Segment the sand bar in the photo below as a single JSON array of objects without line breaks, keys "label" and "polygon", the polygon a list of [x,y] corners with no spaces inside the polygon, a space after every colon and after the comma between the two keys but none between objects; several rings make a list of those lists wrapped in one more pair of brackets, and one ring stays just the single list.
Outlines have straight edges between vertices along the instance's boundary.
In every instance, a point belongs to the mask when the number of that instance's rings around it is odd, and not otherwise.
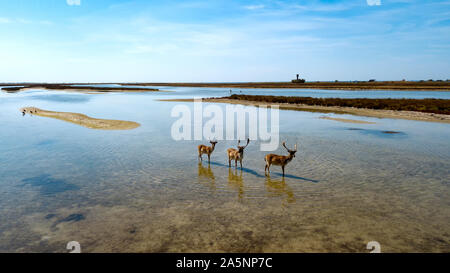
[{"label": "sand bar", "polygon": [[82,126],[90,129],[107,130],[129,130],[137,128],[141,125],[135,122],[130,121],[112,120],[100,119],[92,118],[83,114],[66,112],[57,112],[44,110],[34,107],[27,107],[25,108],[21,108],[20,111],[25,114],[36,115],[36,116],[52,118],[68,122]]}]

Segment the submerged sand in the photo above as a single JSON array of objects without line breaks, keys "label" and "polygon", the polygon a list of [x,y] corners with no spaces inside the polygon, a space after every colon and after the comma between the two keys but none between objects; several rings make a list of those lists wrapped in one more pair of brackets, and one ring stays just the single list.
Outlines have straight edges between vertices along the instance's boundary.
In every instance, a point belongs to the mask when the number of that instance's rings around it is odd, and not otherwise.
[{"label": "submerged sand", "polygon": [[34,107],[27,107],[19,110],[25,114],[29,114],[43,117],[47,117],[56,119],[68,122],[92,129],[107,130],[129,130],[137,128],[141,125],[135,122],[129,121],[114,120],[100,119],[90,117],[83,114],[66,112],[56,112],[52,111],[44,110]]},{"label": "submerged sand", "polygon": [[[381,118],[402,119],[412,120],[433,122],[450,123],[450,115],[439,114],[409,111],[387,110],[380,110],[348,107],[330,106],[316,106],[300,104],[278,103],[274,104],[272,103],[241,100],[227,99],[208,98],[201,101],[206,102],[236,104],[251,106],[264,106],[269,107],[272,105],[278,105],[279,109],[301,111],[325,113],[346,114],[361,116],[374,117]],[[161,101],[184,102],[193,102],[195,99],[171,99],[167,100],[161,100]]]}]

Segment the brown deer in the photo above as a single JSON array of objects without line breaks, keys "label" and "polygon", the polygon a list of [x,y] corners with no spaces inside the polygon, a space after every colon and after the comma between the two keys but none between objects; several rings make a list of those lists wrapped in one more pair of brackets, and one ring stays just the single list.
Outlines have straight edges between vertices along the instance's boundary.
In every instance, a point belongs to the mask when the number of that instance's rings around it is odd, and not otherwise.
[{"label": "brown deer", "polygon": [[285,166],[294,158],[297,151],[297,144],[295,144],[295,150],[291,150],[287,148],[285,142],[282,143],[283,147],[289,152],[289,156],[283,156],[272,154],[270,154],[266,155],[265,160],[266,164],[265,169],[265,173],[266,175],[268,170],[270,176],[270,166],[273,165],[281,166],[283,174],[283,178],[285,175]]},{"label": "brown deer", "polygon": [[250,141],[250,139],[247,139],[247,144],[244,146],[239,146],[240,144],[240,139],[238,142],[237,150],[232,148],[228,149],[227,151],[229,163],[229,167],[231,167],[231,160],[234,160],[235,162],[235,166],[237,169],[237,163],[239,160],[241,169],[242,169],[242,161],[244,157],[244,152],[245,148],[249,145]]},{"label": "brown deer", "polygon": [[210,141],[211,145],[212,145],[211,147],[203,145],[199,145],[198,148],[198,155],[200,160],[202,161],[202,156],[203,154],[207,154],[208,158],[208,163],[210,163],[210,157],[215,148],[215,145],[219,142],[215,141]]}]

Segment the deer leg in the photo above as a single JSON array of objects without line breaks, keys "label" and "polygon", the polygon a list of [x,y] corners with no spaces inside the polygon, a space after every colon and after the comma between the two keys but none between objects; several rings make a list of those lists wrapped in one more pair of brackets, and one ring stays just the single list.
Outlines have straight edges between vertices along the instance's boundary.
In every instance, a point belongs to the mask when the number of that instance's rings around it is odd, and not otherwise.
[{"label": "deer leg", "polygon": [[285,175],[285,166],[282,166],[283,178]]},{"label": "deer leg", "polygon": [[231,159],[229,157],[229,166],[231,169]]},{"label": "deer leg", "polygon": [[242,158],[240,161],[240,166],[242,171]]},{"label": "deer leg", "polygon": [[208,154],[208,163],[210,163],[210,154]]}]

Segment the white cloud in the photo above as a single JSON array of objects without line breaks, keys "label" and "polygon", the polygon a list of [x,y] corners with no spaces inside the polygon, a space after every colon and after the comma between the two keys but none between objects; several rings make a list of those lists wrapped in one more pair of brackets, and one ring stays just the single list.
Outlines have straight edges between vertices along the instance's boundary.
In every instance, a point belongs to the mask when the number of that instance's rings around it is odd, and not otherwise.
[{"label": "white cloud", "polygon": [[11,22],[8,18],[4,18],[0,17],[0,23],[10,23]]},{"label": "white cloud", "polygon": [[81,0],[66,0],[66,3],[70,6],[80,6],[81,4]]},{"label": "white cloud", "polygon": [[19,18],[20,19],[16,19],[16,22],[23,24],[29,24],[33,22],[27,19]]},{"label": "white cloud", "polygon": [[46,25],[51,25],[54,23],[51,21],[46,20],[42,20],[38,22],[39,24]]},{"label": "white cloud", "polygon": [[253,5],[245,6],[244,8],[249,10],[253,10],[262,9],[266,6],[261,4],[259,5]]},{"label": "white cloud", "polygon": [[53,23],[50,21],[46,20],[36,21],[32,21],[27,19],[19,18],[10,19],[8,18],[0,17],[0,24],[10,24],[8,23],[15,24],[21,24],[25,25],[32,24],[50,25]]},{"label": "white cloud", "polygon": [[367,4],[370,6],[380,6],[381,4],[381,0],[367,0]]}]

